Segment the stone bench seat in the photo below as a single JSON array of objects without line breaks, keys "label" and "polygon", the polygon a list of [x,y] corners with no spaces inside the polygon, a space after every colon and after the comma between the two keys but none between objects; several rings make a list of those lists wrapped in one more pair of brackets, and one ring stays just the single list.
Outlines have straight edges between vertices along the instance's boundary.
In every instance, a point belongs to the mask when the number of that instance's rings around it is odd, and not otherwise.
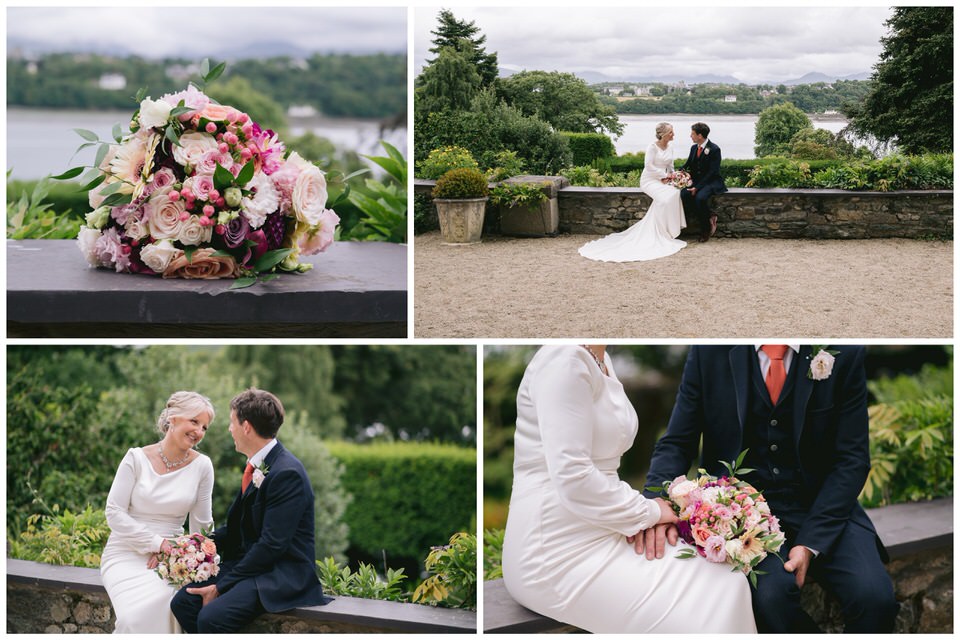
[{"label": "stone bench seat", "polygon": [[[949,559],[950,585],[952,585],[953,497],[924,502],[898,504],[868,510],[868,514],[873,522],[891,558],[889,568],[899,600],[914,599],[913,587],[901,583],[916,582],[918,574],[925,570],[914,561],[917,556],[928,557],[935,551],[943,551]],[[530,611],[517,603],[507,592],[502,579],[483,582],[484,611],[483,624],[485,633],[536,633],[579,632],[577,628]],[[822,589],[815,585],[804,589],[804,605],[827,608]],[[952,633],[952,617],[953,599],[951,586],[947,610],[938,613],[949,621],[950,628],[925,628],[924,632]],[[915,622],[916,611],[907,611],[902,605],[897,630],[906,631],[905,627]],[[831,617],[814,615],[819,623],[836,625],[836,611],[830,611]]]},{"label": "stone bench seat", "polygon": [[7,337],[407,337],[407,245],[375,242],[336,242],[324,253],[303,258],[314,267],[305,274],[285,274],[275,280],[231,291],[232,280],[185,280],[116,272],[88,267],[74,240],[7,240]]},{"label": "stone bench seat", "polygon": [[[95,632],[112,631],[114,619],[98,569],[51,565],[7,558],[7,633],[42,632]],[[369,633],[476,633],[476,612],[422,605],[339,596],[334,596],[332,601],[322,606],[300,608],[277,614],[265,614],[244,629],[244,633],[328,633],[332,632]],[[41,614],[45,606],[51,612],[52,620],[44,620]],[[66,594],[82,594],[77,603]]]}]

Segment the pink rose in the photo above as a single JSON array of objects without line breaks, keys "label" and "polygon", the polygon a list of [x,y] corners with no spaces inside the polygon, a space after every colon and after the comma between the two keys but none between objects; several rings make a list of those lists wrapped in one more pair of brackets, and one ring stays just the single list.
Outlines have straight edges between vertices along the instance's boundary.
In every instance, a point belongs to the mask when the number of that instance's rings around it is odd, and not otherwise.
[{"label": "pink rose", "polygon": [[145,211],[151,236],[156,239],[168,238],[173,239],[178,238],[182,224],[181,216],[185,210],[183,200],[172,201],[162,192],[155,192],[145,205]]},{"label": "pink rose", "polygon": [[333,210],[327,209],[321,215],[321,221],[319,225],[315,227],[311,227],[300,237],[299,244],[300,253],[303,255],[313,255],[323,251],[333,243],[336,226],[339,222],[339,217]]}]

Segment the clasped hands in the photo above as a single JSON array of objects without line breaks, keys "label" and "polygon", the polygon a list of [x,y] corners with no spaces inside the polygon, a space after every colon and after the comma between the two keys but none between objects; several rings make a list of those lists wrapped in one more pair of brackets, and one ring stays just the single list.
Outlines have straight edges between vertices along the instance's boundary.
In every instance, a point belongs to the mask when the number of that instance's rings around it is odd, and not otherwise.
[{"label": "clasped hands", "polygon": [[[215,584],[212,584],[204,587],[187,588],[188,593],[201,596],[202,600],[202,606],[205,606],[220,595]],[[155,569],[159,564],[159,559],[156,553],[151,555],[147,562],[147,568],[151,570]],[[169,541],[164,539],[160,547],[160,552],[170,554],[174,549]]]},{"label": "clasped hands", "polygon": [[[654,526],[627,537],[627,541],[633,544],[638,555],[645,555],[647,560],[659,559],[663,557],[667,543],[674,547],[680,537],[675,523],[679,520],[667,502],[660,498],[654,498],[655,502],[660,506],[660,518]],[[802,588],[814,553],[808,547],[797,545],[790,549],[787,560],[784,564],[784,569],[789,572],[794,573],[797,586]]]}]

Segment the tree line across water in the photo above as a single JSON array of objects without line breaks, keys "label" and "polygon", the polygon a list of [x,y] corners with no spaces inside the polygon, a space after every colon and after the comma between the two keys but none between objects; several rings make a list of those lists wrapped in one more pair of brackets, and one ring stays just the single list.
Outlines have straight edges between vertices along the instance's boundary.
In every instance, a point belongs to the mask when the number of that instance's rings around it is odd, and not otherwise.
[{"label": "tree line across water", "polygon": [[[285,108],[295,105],[309,105],[327,117],[385,118],[405,112],[407,91],[406,55],[385,53],[362,55],[317,53],[303,60],[284,57],[232,61],[227,67],[224,79],[241,78],[254,89],[269,96]],[[90,54],[54,53],[31,60],[20,57],[7,57],[7,106],[70,109],[130,109],[133,104],[131,97],[139,87],[147,87],[150,95],[156,97],[184,89],[197,61],[181,58],[150,60],[134,56],[118,57]],[[125,89],[101,89],[100,79],[106,75],[119,75],[125,79]]]}]

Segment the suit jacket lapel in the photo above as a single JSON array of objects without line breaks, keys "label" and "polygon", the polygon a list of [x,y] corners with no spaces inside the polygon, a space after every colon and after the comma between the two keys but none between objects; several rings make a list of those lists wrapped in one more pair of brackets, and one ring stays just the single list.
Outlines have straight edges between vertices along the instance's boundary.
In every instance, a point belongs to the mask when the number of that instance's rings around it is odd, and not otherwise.
[{"label": "suit jacket lapel", "polygon": [[802,345],[795,357],[799,359],[794,363],[796,367],[794,385],[794,443],[799,444],[805,422],[806,410],[814,385],[814,381],[806,375],[807,363],[811,354],[811,347]]},{"label": "suit jacket lapel", "polygon": [[751,357],[755,357],[750,346],[742,345],[731,348],[729,355],[730,365],[736,401],[737,412],[741,436],[744,428],[747,408],[750,374]]}]

